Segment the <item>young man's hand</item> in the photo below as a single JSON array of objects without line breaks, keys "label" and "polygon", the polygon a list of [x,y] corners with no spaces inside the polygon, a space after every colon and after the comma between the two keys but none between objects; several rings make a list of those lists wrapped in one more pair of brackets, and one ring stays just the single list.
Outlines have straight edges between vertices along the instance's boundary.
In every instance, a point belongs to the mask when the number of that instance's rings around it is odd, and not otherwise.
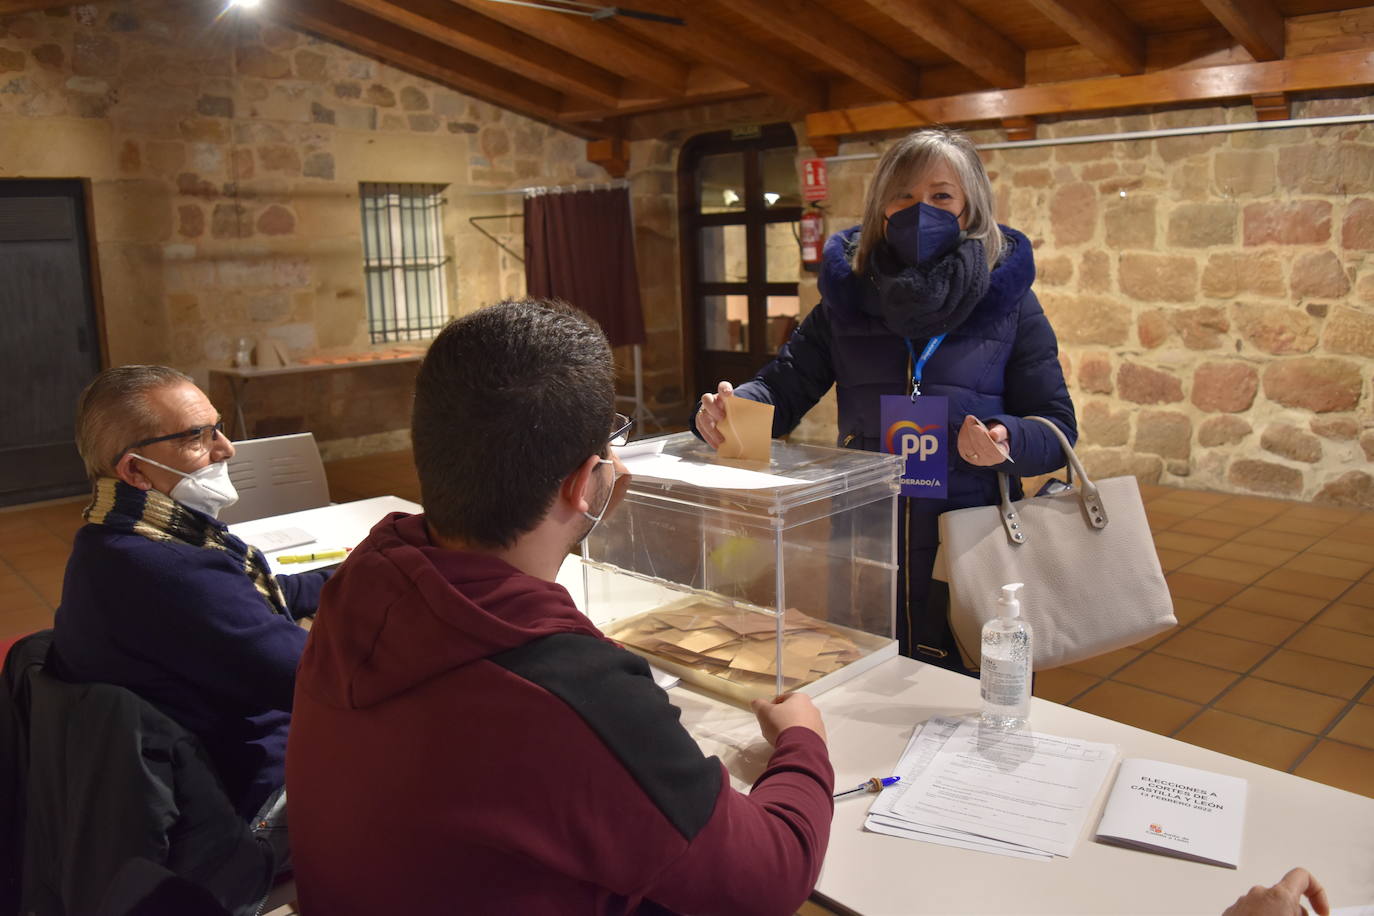
[{"label": "young man's hand", "polygon": [[781,732],[792,726],[800,726],[811,729],[819,735],[823,741],[827,738],[825,727],[820,713],[808,695],[799,693],[789,693],[770,700],[758,699],[752,700],[751,707],[758,719],[763,737],[772,745],[776,745],[776,739]]}]

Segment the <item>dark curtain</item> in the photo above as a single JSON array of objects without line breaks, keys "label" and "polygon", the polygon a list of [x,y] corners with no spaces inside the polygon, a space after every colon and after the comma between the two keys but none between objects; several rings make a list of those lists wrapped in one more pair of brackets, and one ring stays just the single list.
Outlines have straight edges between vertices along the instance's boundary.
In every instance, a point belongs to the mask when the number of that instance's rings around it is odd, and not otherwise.
[{"label": "dark curtain", "polygon": [[645,343],[645,331],[634,252],[629,193],[627,188],[559,192],[527,196],[524,202],[526,283],[528,296],[561,299],[587,312],[602,326],[612,346]]}]

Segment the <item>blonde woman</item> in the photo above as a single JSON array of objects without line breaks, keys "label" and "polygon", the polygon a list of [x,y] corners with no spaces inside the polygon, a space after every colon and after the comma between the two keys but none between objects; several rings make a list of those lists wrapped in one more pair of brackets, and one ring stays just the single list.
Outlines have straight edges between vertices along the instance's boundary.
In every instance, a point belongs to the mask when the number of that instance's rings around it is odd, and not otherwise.
[{"label": "blonde woman", "polygon": [[1057,339],[1031,288],[1035,273],[1031,242],[1021,232],[996,224],[991,184],[974,145],[964,135],[939,128],[911,133],[885,150],[870,185],[862,224],[837,233],[826,244],[819,283],[822,299],[766,368],[736,389],[722,380],[716,391],[702,396],[692,428],[706,443],[719,448],[726,399],[737,396],[775,405],[773,436],[786,436],[834,383],[838,402],[838,445],[845,448],[902,451],[892,445],[893,415],[908,402],[946,427],[943,476],[930,475],[935,487],[905,486],[898,517],[899,561],[897,628],[902,654],[957,670],[963,669],[947,623],[945,591],[932,591],[930,575],[938,540],[937,517],[944,510],[998,502],[997,470],[1013,475],[1014,499],[1022,494],[1015,478],[1046,473],[1063,465],[1062,452],[1050,429],[1022,418],[1035,414],[1052,420],[1075,442],[1076,420],[1057,356]]}]

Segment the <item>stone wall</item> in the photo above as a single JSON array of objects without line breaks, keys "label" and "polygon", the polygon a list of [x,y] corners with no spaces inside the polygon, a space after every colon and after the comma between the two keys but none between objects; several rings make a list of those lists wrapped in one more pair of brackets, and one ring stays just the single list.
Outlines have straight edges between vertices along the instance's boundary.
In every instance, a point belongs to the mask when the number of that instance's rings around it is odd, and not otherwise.
[{"label": "stone wall", "polygon": [[[228,365],[238,337],[275,337],[296,358],[369,350],[363,285],[358,182],[429,182],[446,185],[450,310],[457,315],[523,290],[522,265],[468,225],[469,215],[520,212],[519,196],[475,196],[481,190],[606,179],[605,171],[586,162],[582,140],[306,35],[208,5],[177,0],[121,0],[0,17],[0,178],[88,178],[110,363],[153,362],[177,366],[205,381],[209,368]],[[335,416],[350,439],[393,432],[408,424],[408,393],[391,384],[380,402],[367,369],[339,371],[329,385],[262,384],[258,429],[280,431],[302,418]],[[483,224],[510,236],[510,222]]]},{"label": "stone wall", "polygon": [[[1374,200],[1374,123],[988,151],[984,156],[997,193],[999,219],[1024,231],[1036,244],[1038,294],[1055,328],[1082,432],[1080,453],[1096,474],[1133,473],[1144,480],[1182,486],[1374,507]],[[1047,138],[1255,120],[1249,104],[1043,124],[1037,136]],[[873,159],[832,164],[829,232],[857,222]],[[1374,99],[1366,97],[1295,102],[1293,117],[1374,113]],[[799,432],[822,442],[834,435],[822,416]],[[841,154],[881,149],[882,143],[847,143]],[[974,132],[978,142],[1002,141],[999,131]]]}]

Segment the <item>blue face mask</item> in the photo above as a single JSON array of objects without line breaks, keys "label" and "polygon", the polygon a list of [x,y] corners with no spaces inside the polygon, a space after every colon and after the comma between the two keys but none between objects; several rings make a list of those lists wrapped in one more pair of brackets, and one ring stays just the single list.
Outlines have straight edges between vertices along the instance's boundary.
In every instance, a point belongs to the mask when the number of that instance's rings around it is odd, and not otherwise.
[{"label": "blue face mask", "polygon": [[886,238],[888,243],[904,263],[913,267],[923,265],[952,251],[964,237],[957,215],[922,202],[900,210],[887,219]]}]

